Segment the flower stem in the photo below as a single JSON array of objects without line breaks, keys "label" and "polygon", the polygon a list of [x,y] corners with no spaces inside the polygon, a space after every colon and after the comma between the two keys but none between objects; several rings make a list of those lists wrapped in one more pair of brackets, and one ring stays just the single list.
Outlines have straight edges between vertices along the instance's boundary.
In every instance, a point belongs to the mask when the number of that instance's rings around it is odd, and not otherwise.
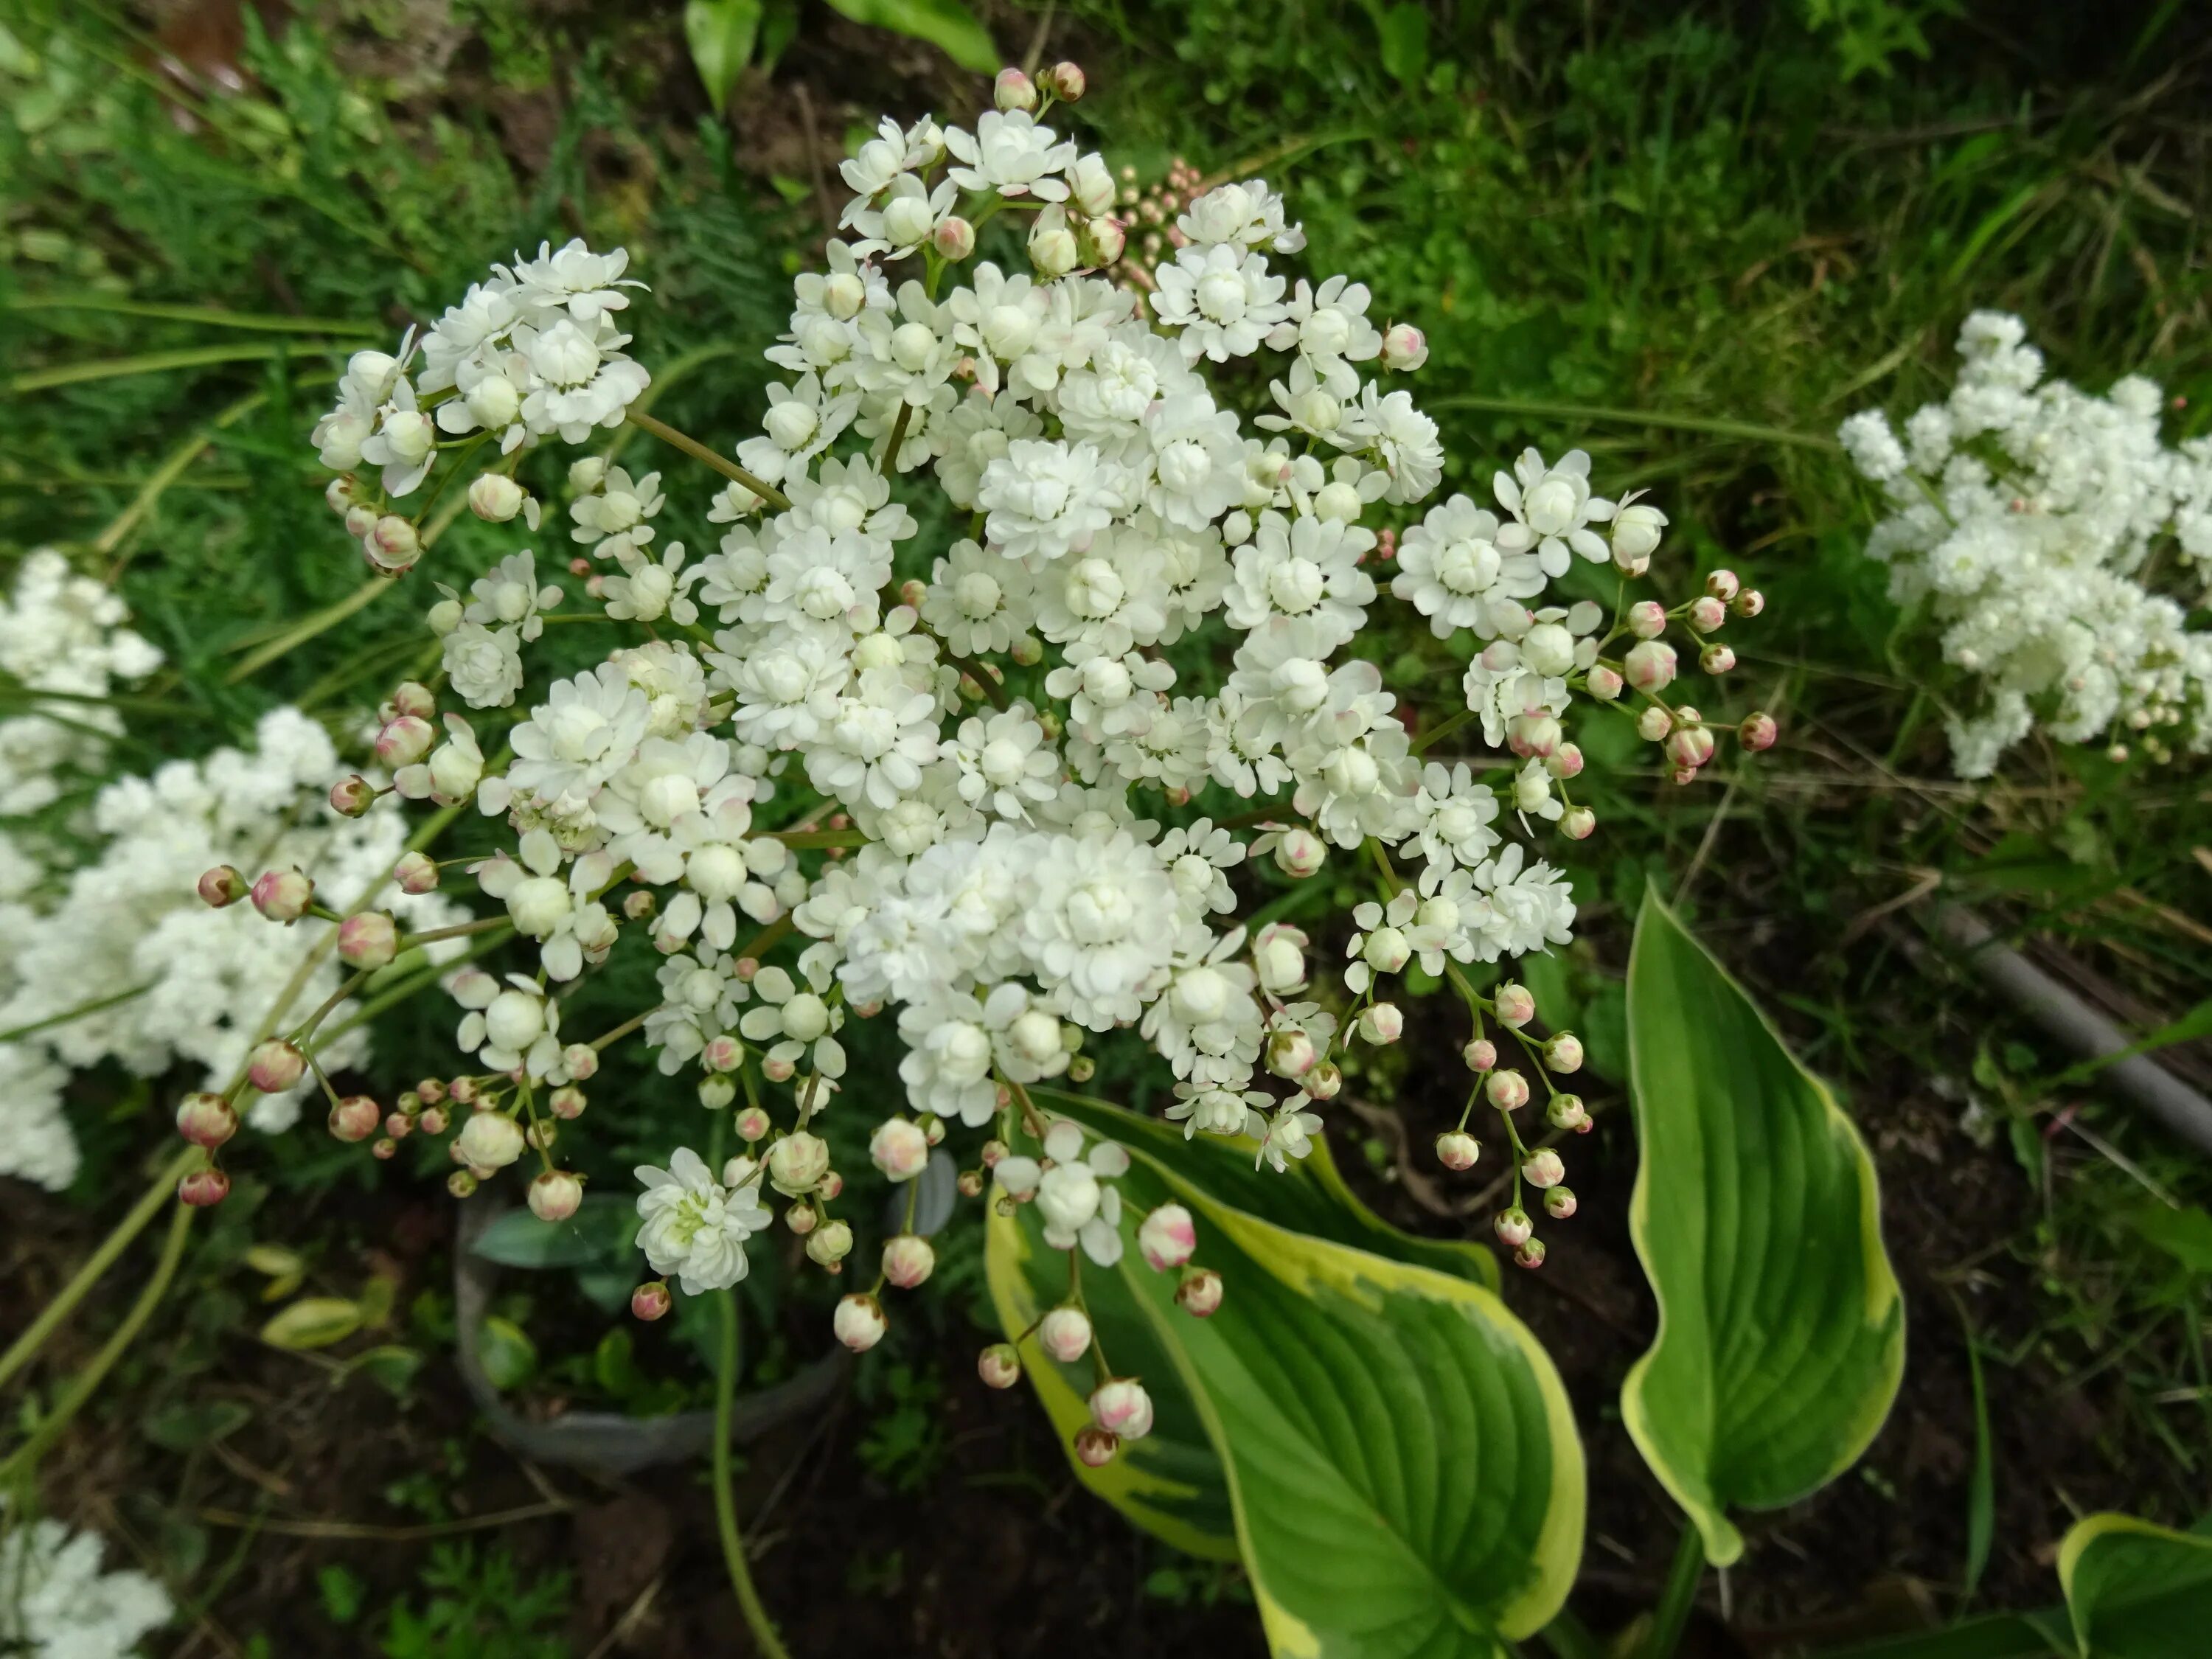
[{"label": "flower stem", "polygon": [[767,1659],[789,1659],[789,1655],[766,1610],[753,1583],[738,1528],[732,1480],[731,1431],[738,1357],[737,1312],[733,1291],[725,1288],[715,1294],[720,1310],[714,1435],[712,1455],[715,1510],[726,1565],[744,1617],[760,1653]]},{"label": "flower stem", "polygon": [[1694,1522],[1686,1520],[1667,1581],[1638,1659],[1671,1659],[1691,1613],[1706,1564],[1701,1534]]},{"label": "flower stem", "polygon": [[633,409],[625,416],[628,422],[736,482],[779,510],[788,510],[791,502],[783,493],[702,443],[650,415]]}]

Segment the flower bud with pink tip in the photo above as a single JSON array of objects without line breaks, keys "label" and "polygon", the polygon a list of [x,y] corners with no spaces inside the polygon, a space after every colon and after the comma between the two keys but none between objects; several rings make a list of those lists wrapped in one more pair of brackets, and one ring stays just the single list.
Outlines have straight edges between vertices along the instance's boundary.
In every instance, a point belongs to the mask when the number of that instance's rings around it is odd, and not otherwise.
[{"label": "flower bud with pink tip", "polygon": [[201,1091],[186,1096],[179,1106],[175,1119],[179,1134],[190,1144],[210,1149],[225,1144],[236,1134],[240,1122],[237,1113],[223,1096]]},{"label": "flower bud with pink tip", "polygon": [[1537,1009],[1533,994],[1516,981],[1506,981],[1499,983],[1493,993],[1493,1007],[1496,1017],[1501,1023],[1516,1029],[1523,1027],[1535,1018]]},{"label": "flower bud with pink tip", "polygon": [[228,1194],[231,1182],[228,1176],[220,1169],[210,1168],[189,1172],[179,1180],[176,1194],[182,1204],[193,1207],[211,1207],[222,1202]]},{"label": "flower bud with pink tip", "polygon": [[1149,1267],[1158,1273],[1182,1267],[1189,1261],[1196,1248],[1194,1221],[1189,1211],[1181,1204],[1163,1204],[1149,1212],[1138,1231],[1139,1250]]},{"label": "flower bud with pink tip", "polygon": [[571,1084],[555,1088],[549,1098],[549,1109],[556,1118],[571,1121],[582,1115],[587,1103],[584,1091]]},{"label": "flower bud with pink tip", "polygon": [[1563,742],[1544,758],[1546,769],[1553,778],[1567,782],[1579,776],[1584,769],[1586,763],[1585,756],[1578,745],[1570,742]]},{"label": "flower bud with pink tip", "polygon": [[1656,600],[1645,599],[1630,605],[1626,618],[1630,630],[1639,641],[1656,639],[1666,631],[1668,621],[1665,608]]},{"label": "flower bud with pink tip", "polygon": [[966,259],[973,253],[975,244],[975,233],[971,221],[956,215],[946,216],[935,226],[931,234],[931,243],[936,252],[946,259],[957,262]]},{"label": "flower bud with pink tip", "polygon": [[1736,616],[1745,618],[1752,618],[1759,616],[1765,609],[1765,602],[1763,593],[1757,589],[1746,589],[1735,598],[1731,607]]},{"label": "flower bud with pink tip", "polygon": [[1114,1434],[1095,1425],[1085,1425],[1073,1438],[1073,1449],[1078,1459],[1089,1468],[1103,1468],[1112,1462],[1119,1451],[1120,1441]]},{"label": "flower bud with pink tip", "polygon": [[357,1095],[343,1097],[332,1106],[327,1116],[327,1127],[330,1133],[339,1141],[355,1143],[368,1139],[376,1133],[381,1124],[383,1114],[378,1103],[370,1097]]},{"label": "flower bud with pink tip", "polygon": [[565,1170],[552,1170],[541,1172],[532,1182],[526,1193],[529,1209],[539,1220],[551,1224],[565,1221],[577,1213],[583,1194],[583,1183],[576,1175]]},{"label": "flower bud with pink tip", "polygon": [[1571,1073],[1579,1070],[1584,1062],[1583,1044],[1571,1030],[1555,1033],[1545,1044],[1542,1051],[1547,1068],[1560,1073]]},{"label": "flower bud with pink tip", "polygon": [[886,1281],[900,1289],[913,1289],[929,1279],[935,1264],[934,1248],[922,1237],[903,1233],[885,1242],[882,1254],[882,1270]]},{"label": "flower bud with pink tip", "polygon": [[908,1181],[919,1175],[927,1162],[930,1150],[925,1130],[906,1118],[894,1116],[878,1125],[871,1138],[869,1148],[871,1158],[879,1170],[895,1182]]},{"label": "flower bud with pink tip", "polygon": [[392,716],[409,716],[428,721],[436,712],[435,695],[424,684],[411,680],[400,683],[394,690],[390,699]]},{"label": "flower bud with pink tip", "polygon": [[251,898],[257,910],[269,920],[289,923],[305,915],[313,901],[314,884],[304,872],[296,869],[265,871],[253,884]]},{"label": "flower bud with pink tip", "polygon": [[386,1115],[384,1121],[386,1135],[395,1141],[404,1139],[413,1133],[416,1127],[416,1119],[404,1110],[395,1109]]},{"label": "flower bud with pink tip", "polygon": [[1541,1267],[1546,1258],[1547,1249],[1543,1241],[1532,1237],[1524,1242],[1516,1251],[1514,1258],[1516,1266],[1532,1270]]},{"label": "flower bud with pink tip", "polygon": [[1542,1148],[1532,1152],[1521,1167],[1523,1178],[1530,1184],[1540,1189],[1558,1186],[1565,1177],[1564,1162],[1557,1152],[1548,1148]]},{"label": "flower bud with pink tip", "polygon": [[1404,1024],[1402,1011],[1393,1002],[1373,1003],[1361,1012],[1358,1024],[1359,1034],[1365,1042],[1379,1046],[1385,1046],[1397,1042],[1403,1034]]},{"label": "flower bud with pink tip", "polygon": [[1717,676],[1732,672],[1736,665],[1736,656],[1732,648],[1725,644],[1717,642],[1706,645],[1699,653],[1699,667],[1705,673]]},{"label": "flower bud with pink tip", "polygon": [[1762,751],[1772,746],[1778,736],[1778,726],[1772,716],[1763,712],[1754,712],[1745,719],[1738,729],[1739,740],[1746,750],[1754,752]]},{"label": "flower bud with pink tip", "polygon": [[1176,1292],[1176,1304],[1191,1317],[1209,1318],[1220,1308],[1224,1297],[1224,1283],[1218,1273],[1210,1268],[1196,1267],[1187,1270]]},{"label": "flower bud with pink tip", "polygon": [[1673,647],[1662,640],[1648,639],[1631,648],[1624,660],[1624,671],[1628,683],[1639,691],[1650,694],[1662,690],[1676,678],[1678,657]]},{"label": "flower bud with pink tip", "polygon": [[1533,1235],[1533,1221],[1525,1211],[1516,1205],[1498,1214],[1493,1224],[1498,1238],[1509,1248],[1518,1248]]},{"label": "flower bud with pink tip", "polygon": [[1554,1127],[1577,1131],[1589,1121],[1587,1109],[1580,1097],[1571,1093],[1563,1093],[1553,1096],[1547,1108],[1547,1119]]},{"label": "flower bud with pink tip", "polygon": [[1080,1309],[1070,1304],[1063,1304],[1046,1312],[1036,1332],[1040,1346],[1054,1360],[1072,1364],[1089,1352],[1092,1340],[1092,1326],[1088,1316]]},{"label": "flower bud with pink tip", "polygon": [[248,896],[252,889],[240,871],[228,864],[210,868],[199,877],[195,887],[199,897],[212,908],[226,908]]},{"label": "flower bud with pink tip", "polygon": [[1310,831],[1300,827],[1294,827],[1282,832],[1273,848],[1274,861],[1285,873],[1301,879],[1312,876],[1322,867],[1327,859],[1327,844]]},{"label": "flower bud with pink tip", "polygon": [[1035,111],[1039,100],[1036,87],[1029,76],[1017,67],[1009,67],[1000,70],[994,85],[994,103],[1000,112]]},{"label": "flower bud with pink tip", "polygon": [[639,1320],[649,1322],[659,1320],[669,1312],[672,1304],[672,1297],[665,1281],[655,1280],[641,1284],[634,1290],[630,1302],[631,1313]]},{"label": "flower bud with pink tip", "polygon": [[398,938],[397,924],[391,914],[368,910],[348,916],[338,927],[337,953],[342,961],[358,970],[373,970],[388,965],[397,955]]},{"label": "flower bud with pink tip", "polygon": [[736,1132],[740,1139],[750,1144],[756,1144],[766,1137],[772,1125],[767,1111],[757,1106],[749,1106],[738,1113],[734,1121]]},{"label": "flower bud with pink tip", "polygon": [[1383,368],[1393,372],[1413,372],[1422,367],[1430,353],[1423,331],[1409,323],[1393,323],[1383,332],[1380,355]]},{"label": "flower bud with pink tip", "polygon": [[1470,1040],[1462,1049],[1462,1059],[1470,1070],[1478,1073],[1488,1072],[1497,1065],[1498,1054],[1495,1045],[1486,1038],[1477,1037]]},{"label": "flower bud with pink tip", "polygon": [[1588,807],[1575,806],[1568,809],[1562,816],[1560,822],[1561,833],[1570,839],[1577,842],[1588,839],[1596,828],[1597,821],[1595,812]]},{"label": "flower bud with pink tip", "polygon": [[1547,757],[1556,750],[1565,737],[1559,720],[1548,714],[1534,713],[1516,715],[1508,726],[1508,744],[1513,753],[1522,758]]},{"label": "flower bud with pink tip", "polygon": [[1087,1402],[1095,1425],[1125,1441],[1143,1438],[1153,1427],[1154,1410],[1150,1396],[1139,1380],[1117,1378],[1109,1380],[1095,1389]]},{"label": "flower bud with pink tip", "polygon": [[395,716],[380,729],[373,745],[380,763],[395,769],[420,762],[428,752],[434,739],[434,731],[427,720],[410,714]]},{"label": "flower bud with pink tip", "polygon": [[1571,1218],[1578,1208],[1576,1196],[1571,1189],[1563,1185],[1552,1187],[1545,1194],[1544,1206],[1547,1215],[1555,1219],[1563,1220]]},{"label": "flower bud with pink tip", "polygon": [[1664,708],[1655,705],[1645,708],[1638,715],[1636,729],[1639,737],[1647,742],[1662,743],[1674,728],[1674,716]]},{"label": "flower bud with pink tip", "polygon": [[1705,594],[1724,605],[1735,599],[1741,590],[1741,584],[1736,574],[1731,570],[1723,568],[1709,573],[1705,584]]},{"label": "flower bud with pink tip", "polygon": [[1590,696],[1602,702],[1611,702],[1618,698],[1624,688],[1625,683],[1620,674],[1602,665],[1595,665],[1587,672],[1586,687]]},{"label": "flower bud with pink tip", "polygon": [[1460,1129],[1439,1133],[1435,1143],[1438,1161],[1445,1168],[1458,1173],[1474,1167],[1480,1157],[1480,1146],[1476,1138]]},{"label": "flower bud with pink tip", "polygon": [[1720,600],[1708,594],[1695,599],[1688,609],[1687,621],[1692,629],[1701,634],[1711,634],[1723,627],[1728,617],[1728,607]]},{"label": "flower bud with pink tip", "polygon": [[1669,761],[1679,768],[1693,769],[1711,761],[1715,746],[1711,730],[1701,726],[1680,727],[1670,734],[1666,744],[1666,753]]},{"label": "flower bud with pink tip", "polygon": [[1062,102],[1072,103],[1078,101],[1084,96],[1087,88],[1087,76],[1080,66],[1071,61],[1061,61],[1046,71],[1042,79],[1042,85]]},{"label": "flower bud with pink tip", "polygon": [[362,775],[353,773],[331,786],[329,794],[329,803],[333,811],[345,817],[356,818],[365,814],[373,805],[377,796],[377,790]]},{"label": "flower bud with pink tip", "polygon": [[289,1042],[272,1038],[258,1045],[250,1054],[246,1078],[252,1087],[262,1093],[281,1093],[295,1086],[305,1074],[307,1062],[302,1052]]},{"label": "flower bud with pink tip", "polygon": [[394,878],[402,891],[412,896],[420,896],[435,890],[440,884],[438,864],[422,851],[410,851],[401,857],[394,869]]},{"label": "flower bud with pink tip", "polygon": [[422,546],[414,524],[396,514],[377,516],[362,539],[363,552],[372,567],[384,574],[395,575],[405,573],[419,558]]},{"label": "flower bud with pink tip", "polygon": [[1492,1104],[1501,1110],[1512,1111],[1525,1106],[1530,1097],[1529,1085],[1518,1070],[1508,1068],[1492,1073],[1485,1082],[1486,1093]]},{"label": "flower bud with pink tip", "polygon": [[1022,1370],[1018,1353],[1012,1344],[1000,1343],[987,1346],[978,1353],[977,1375],[987,1387],[1001,1390],[1012,1388],[1020,1380]]}]

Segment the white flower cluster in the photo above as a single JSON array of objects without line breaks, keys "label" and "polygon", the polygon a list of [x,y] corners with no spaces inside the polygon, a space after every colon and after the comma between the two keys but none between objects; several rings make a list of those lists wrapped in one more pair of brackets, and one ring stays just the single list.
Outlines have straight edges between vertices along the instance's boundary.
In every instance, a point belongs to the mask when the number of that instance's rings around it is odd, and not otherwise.
[{"label": "white flower cluster", "polygon": [[[0,1030],[41,1026],[0,1048],[9,1087],[0,1104],[0,1170],[59,1189],[75,1178],[79,1154],[60,1107],[68,1073],[112,1060],[140,1076],[157,1076],[181,1061],[202,1068],[220,1089],[245,1060],[256,1021],[289,979],[313,941],[307,935],[269,925],[244,906],[210,917],[193,894],[202,872],[224,863],[303,869],[345,903],[390,867],[405,841],[406,823],[395,813],[340,819],[322,799],[342,769],[329,735],[311,718],[282,707],[261,718],[252,751],[227,748],[109,784],[95,798],[89,821],[98,849],[72,870],[44,871],[21,853],[6,859],[10,895],[0,906]],[[249,1121],[267,1132],[286,1129],[297,1117],[305,1083],[258,1097]],[[395,908],[419,926],[437,926],[462,915],[449,898],[399,896]],[[338,988],[342,967],[331,959],[319,965],[294,1000],[302,1012]],[[359,1063],[368,1053],[366,1027],[350,1032],[319,1056],[325,1071]]]},{"label": "white flower cluster", "polygon": [[27,1659],[126,1659],[138,1652],[141,1640],[168,1622],[174,1610],[169,1596],[155,1577],[134,1569],[102,1571],[103,1541],[93,1532],[75,1532],[56,1519],[15,1522],[0,1504],[0,1650]]},{"label": "white flower cluster", "polygon": [[106,702],[118,686],[144,678],[161,664],[161,653],[130,629],[124,601],[106,586],[74,571],[64,555],[43,548],[27,556],[5,600],[0,600],[0,669],[14,700],[46,702],[46,710],[0,719],[0,817],[28,814],[52,803],[70,775],[97,776],[105,764],[108,738],[122,733],[122,718]]},{"label": "white flower cluster", "polygon": [[2061,743],[2110,742],[2119,754],[2134,740],[2160,760],[2177,744],[2197,753],[2212,747],[2212,635],[2187,627],[2187,616],[2212,584],[2212,439],[2197,438],[2169,448],[2159,431],[2165,396],[2142,376],[2122,378],[2100,398],[2044,376],[2044,362],[2017,317],[1983,311],[1968,317],[1959,336],[1960,371],[1949,398],[1913,413],[1899,437],[1879,410],[1851,416],[1838,434],[1855,466],[1883,489],[1890,510],[1869,538],[1868,554],[1890,565],[1892,596],[1902,605],[1923,605],[1940,630],[1944,659],[1972,678],[1972,703],[1948,720],[1954,769],[1964,778],[1990,775],[2004,751],[2039,726]]},{"label": "white flower cluster", "polygon": [[[1667,523],[1655,507],[1596,495],[1580,451],[1550,464],[1532,450],[1492,479],[1496,512],[1456,495],[1396,532],[1442,480],[1438,429],[1389,379],[1425,360],[1419,331],[1370,319],[1368,289],[1338,275],[1315,284],[1276,268],[1304,240],[1264,181],[1219,185],[1185,204],[1176,254],[1141,295],[1103,277],[1123,252],[1113,175],[1041,120],[1052,99],[1014,70],[974,129],[886,121],[844,168],[855,193],[823,272],[799,276],[763,426],[727,462],[696,441],[639,420],[730,478],[707,506],[720,542],[701,556],[657,539],[663,481],[586,455],[570,466],[572,540],[603,565],[586,586],[629,640],[598,666],[531,691],[527,648],[559,599],[522,552],[431,610],[453,690],[477,710],[519,706],[503,771],[464,723],[379,738],[417,760],[398,791],[504,816],[517,841],[477,874],[537,953],[536,973],[458,975],[461,1046],[483,1070],[450,1086],[469,1105],[456,1191],[536,1147],[538,1213],[569,1213],[578,1178],[553,1166],[539,1102],[574,1116],[604,1043],[641,1025],[666,1073],[696,1068],[705,1104],[732,1105],[748,1152],[719,1172],[688,1150],[640,1171],[648,1259],[693,1291],[734,1283],[773,1190],[815,1261],[839,1270],[852,1232],[827,1209],[842,1184],[809,1121],[839,1091],[845,1022],[895,1006],[909,1110],[878,1126],[871,1156],[893,1181],[917,1175],[951,1124],[995,1130],[982,1152],[1004,1200],[1036,1202],[1054,1243],[1106,1261],[1120,1250],[1119,1152],[1051,1123],[1028,1086],[1089,1073],[1088,1035],[1133,1027],[1170,1067],[1185,1132],[1250,1137],[1275,1169],[1304,1155],[1341,1080],[1335,1045],[1398,1040],[1393,981],[1413,964],[1455,976],[1472,1013],[1518,1036],[1533,1003],[1504,1012],[1457,972],[1567,942],[1576,907],[1542,838],[1587,836],[1595,817],[1569,793],[1583,760],[1564,726],[1572,697],[1644,699],[1639,726],[1686,782],[1714,752],[1703,719],[1659,697],[1676,672],[1670,624],[1707,635],[1761,603],[1723,572],[1695,604],[1614,617],[1551,591],[1580,561],[1642,575]],[[1310,878],[1335,850],[1358,852],[1378,897],[1358,909],[1342,988],[1319,988],[1304,932],[1235,921],[1249,860]],[[1387,592],[1475,651],[1457,709],[1401,708],[1360,637]],[[663,953],[659,1004],[594,1043],[562,1029],[564,990],[617,946],[628,922]],[[562,303],[605,325],[626,259],[573,247]],[[963,526],[933,549],[893,488],[901,474],[931,477]],[[1510,750],[1475,762],[1424,759],[1413,721]],[[980,229],[1020,216],[1028,270],[974,258]],[[392,517],[370,480],[344,477],[330,498],[355,523]],[[901,1235],[884,1246],[884,1279],[913,1284],[927,1273],[927,1242]],[[839,1334],[864,1347],[882,1328],[871,1293],[847,1298]],[[1251,804],[1226,820],[1182,811],[1206,788]],[[775,1124],[761,1085],[793,1085],[795,1121]],[[1528,1103],[1518,1072],[1486,1085],[1503,1111]],[[484,478],[469,488],[483,517],[514,516]],[[760,960],[794,928],[804,944],[789,969]],[[1185,1305],[1209,1313],[1220,1291],[1199,1278]],[[1081,73],[1060,65],[1045,91],[1070,97]],[[1734,654],[1715,641],[1700,661],[1724,672]],[[1555,1123],[1587,1121],[1555,1091]]]}]

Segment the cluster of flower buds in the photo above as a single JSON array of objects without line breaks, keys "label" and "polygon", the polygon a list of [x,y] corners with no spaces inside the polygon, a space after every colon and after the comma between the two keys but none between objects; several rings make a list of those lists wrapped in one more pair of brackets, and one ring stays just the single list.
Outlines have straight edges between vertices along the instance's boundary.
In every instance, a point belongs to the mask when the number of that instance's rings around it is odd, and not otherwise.
[{"label": "cluster of flower buds", "polygon": [[[1680,659],[1676,647],[1664,637],[1673,627],[1683,627],[1699,641],[1698,661],[1700,671],[1717,678],[1736,666],[1735,650],[1715,637],[1731,617],[1757,617],[1765,603],[1759,590],[1743,587],[1732,570],[1712,571],[1698,597],[1671,610],[1655,600],[1640,600],[1627,609],[1625,628],[1637,640],[1617,664],[1601,659],[1589,672],[1593,694],[1618,697],[1624,684],[1645,700],[1636,723],[1641,738],[1662,745],[1672,778],[1677,784],[1689,784],[1716,752],[1715,730],[1693,706],[1668,704],[1664,694],[1676,678]],[[1764,750],[1775,742],[1778,728],[1771,715],[1754,711],[1737,726],[1737,737],[1747,753]]]},{"label": "cluster of flower buds", "polygon": [[[1494,1231],[1521,1267],[1533,1268],[1542,1265],[1547,1251],[1523,1204],[1523,1184],[1541,1193],[1543,1209],[1554,1220],[1565,1220],[1576,1213],[1577,1196],[1564,1183],[1566,1168],[1559,1153],[1549,1146],[1528,1146],[1515,1118],[1534,1098],[1528,1073],[1515,1066],[1501,1066],[1499,1048],[1480,1027],[1463,1049],[1462,1059],[1475,1079],[1457,1126],[1437,1135],[1435,1148],[1439,1163],[1449,1171],[1464,1172],[1477,1164],[1482,1146],[1466,1127],[1477,1105],[1485,1102],[1496,1111],[1515,1160],[1512,1201],[1494,1218]],[[1589,1133],[1595,1125],[1581,1097],[1559,1089],[1553,1079],[1580,1071],[1584,1057],[1582,1042],[1571,1031],[1558,1030],[1540,1042],[1526,1033],[1538,1015],[1534,997],[1525,987],[1510,981],[1498,984],[1487,998],[1474,997],[1479,1017],[1486,1012],[1522,1052],[1524,1061],[1547,1093],[1546,1121],[1557,1133]]]}]

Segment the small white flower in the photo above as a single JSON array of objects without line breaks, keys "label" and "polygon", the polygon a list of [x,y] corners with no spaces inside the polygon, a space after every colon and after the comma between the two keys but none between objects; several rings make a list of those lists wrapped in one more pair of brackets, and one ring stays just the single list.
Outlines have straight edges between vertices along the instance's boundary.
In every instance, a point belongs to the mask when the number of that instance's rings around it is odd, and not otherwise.
[{"label": "small white flower", "polygon": [[723,1187],[697,1153],[687,1147],[678,1147],[665,1169],[641,1164],[633,1172],[646,1188],[635,1202],[641,1224],[637,1241],[655,1273],[678,1275],[682,1291],[690,1296],[729,1287],[744,1279],[749,1265],[744,1247],[749,1237],[770,1226],[774,1218],[760,1198],[757,1180],[734,1189]]}]

